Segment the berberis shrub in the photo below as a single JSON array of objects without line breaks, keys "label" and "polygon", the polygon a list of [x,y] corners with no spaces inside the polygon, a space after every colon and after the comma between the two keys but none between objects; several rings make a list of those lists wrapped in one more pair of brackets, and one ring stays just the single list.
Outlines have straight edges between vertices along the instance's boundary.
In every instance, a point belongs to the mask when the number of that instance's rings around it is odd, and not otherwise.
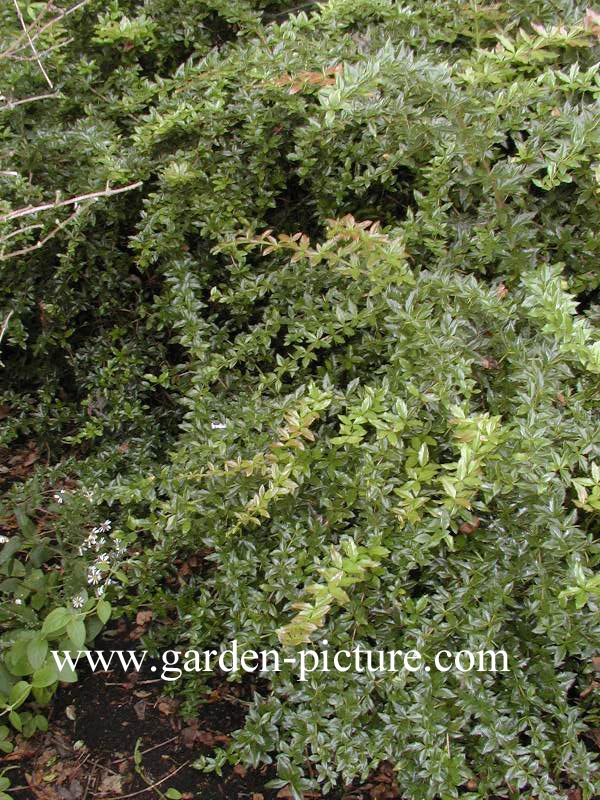
[{"label": "berberis shrub", "polygon": [[[592,732],[600,726],[592,688],[600,638],[599,530],[600,482],[598,254],[600,250],[599,14],[565,0],[504,2],[340,0],[300,9],[251,0],[120,0],[46,4],[20,1],[2,8],[0,290],[5,545],[1,552],[2,715],[27,733],[46,724],[38,705],[49,700],[58,682],[47,648],[90,645],[117,603],[125,614],[143,606],[155,613],[144,646],[282,648],[313,647],[418,650],[504,649],[510,657],[508,673],[314,673],[301,683],[290,666],[258,683],[254,703],[229,748],[197,763],[200,769],[275,761],[279,786],[289,783],[295,795],[361,779],[387,760],[406,798],[486,797],[519,793],[542,800],[579,788],[586,799],[600,789]],[[174,686],[192,715],[207,689],[197,674]]]}]

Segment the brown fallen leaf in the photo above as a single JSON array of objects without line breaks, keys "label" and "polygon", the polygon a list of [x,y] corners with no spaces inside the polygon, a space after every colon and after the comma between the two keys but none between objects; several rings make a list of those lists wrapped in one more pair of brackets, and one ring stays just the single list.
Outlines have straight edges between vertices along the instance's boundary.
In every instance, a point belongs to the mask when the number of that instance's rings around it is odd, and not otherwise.
[{"label": "brown fallen leaf", "polygon": [[483,368],[489,370],[496,369],[500,366],[496,359],[489,357],[484,357],[482,360],[482,364]]},{"label": "brown fallen leaf", "polygon": [[97,794],[102,795],[118,795],[123,794],[123,783],[124,779],[122,775],[114,774],[111,773],[103,777],[99,785]]},{"label": "brown fallen leaf", "polygon": [[596,729],[590,729],[586,734],[595,744],[600,750],[600,728],[594,728]]},{"label": "brown fallen leaf", "polygon": [[583,20],[585,29],[600,39],[600,14],[592,9],[588,8],[585,15]]},{"label": "brown fallen leaf", "polygon": [[179,702],[175,698],[165,697],[161,697],[158,703],[158,709],[162,714],[167,715],[174,715],[177,711],[179,707]]},{"label": "brown fallen leaf", "polygon": [[153,618],[153,611],[148,609],[149,610],[140,610],[136,615],[136,624],[139,626],[144,626],[151,622]]},{"label": "brown fallen leaf", "polygon": [[22,462],[22,466],[29,466],[35,462],[40,458],[39,453],[35,450],[31,450],[25,457]]},{"label": "brown fallen leaf", "polygon": [[481,522],[479,518],[475,517],[471,523],[465,522],[460,526],[459,531],[464,534],[471,534],[480,527],[480,522]]},{"label": "brown fallen leaf", "polygon": [[579,696],[581,699],[585,699],[587,697],[596,689],[600,688],[600,682],[596,681],[592,681],[590,685],[580,692]]}]

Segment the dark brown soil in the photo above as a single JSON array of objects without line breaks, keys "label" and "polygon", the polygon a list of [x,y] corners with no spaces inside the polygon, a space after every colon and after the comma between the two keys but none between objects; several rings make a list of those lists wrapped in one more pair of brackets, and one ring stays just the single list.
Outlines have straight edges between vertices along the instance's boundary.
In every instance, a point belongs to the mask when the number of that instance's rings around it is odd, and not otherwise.
[{"label": "dark brown soil", "polygon": [[[277,790],[265,789],[265,783],[275,776],[272,766],[249,770],[239,766],[226,768],[222,776],[202,772],[192,766],[195,759],[229,743],[231,733],[242,726],[250,687],[222,683],[210,692],[198,718],[184,721],[178,712],[178,701],[163,694],[165,684],[151,672],[149,662],[141,673],[104,672],[81,674],[79,682],[59,689],[51,712],[49,732],[32,740],[20,742],[14,753],[2,760],[11,762],[10,776],[15,800],[87,800],[93,798],[159,798],[169,789],[177,789],[185,800],[200,798],[204,800],[272,800],[278,796]],[[105,648],[132,649],[132,641],[118,643],[113,640]],[[134,756],[137,750],[140,757],[137,766]]]},{"label": "dark brown soil", "polygon": [[[147,659],[141,672],[79,672],[79,682],[59,688],[49,715],[49,731],[26,741],[19,737],[13,754],[0,758],[0,770],[8,765],[12,785],[10,791],[15,800],[118,800],[164,798],[169,789],[178,791],[183,800],[289,800],[291,793],[287,787],[276,790],[264,785],[276,776],[272,765],[251,769],[239,765],[225,767],[222,775],[201,772],[192,765],[200,757],[228,744],[234,731],[241,727],[253,693],[264,688],[250,683],[230,684],[216,676],[196,719],[183,719],[178,701],[164,694],[165,683],[152,670],[153,663]],[[361,800],[365,798],[393,800],[399,796],[392,771],[384,766],[368,785],[328,794],[327,800]],[[136,649],[136,642],[124,637],[124,628],[120,626],[119,637],[97,642],[95,649]],[[312,791],[306,795],[307,800],[319,800],[323,795]]]}]

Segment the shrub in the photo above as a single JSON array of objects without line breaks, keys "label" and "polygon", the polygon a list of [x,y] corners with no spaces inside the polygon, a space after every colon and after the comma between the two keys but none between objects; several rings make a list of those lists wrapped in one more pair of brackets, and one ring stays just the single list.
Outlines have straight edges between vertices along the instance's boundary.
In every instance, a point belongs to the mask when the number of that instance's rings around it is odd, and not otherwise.
[{"label": "shrub", "polygon": [[[7,493],[4,512],[22,526],[0,553],[7,604],[4,621],[6,713],[35,685],[45,635],[91,642],[111,608],[91,592],[80,609],[68,610],[90,577],[90,529],[109,515],[112,583],[101,590],[126,611],[151,603],[156,615],[147,646],[225,647],[233,639],[250,648],[295,647],[305,642],[376,649],[504,649],[510,655],[509,673],[317,674],[300,683],[289,668],[271,676],[229,749],[198,763],[200,769],[220,769],[224,762],[276,762],[280,785],[289,783],[295,793],[365,777],[384,760],[396,767],[404,796],[415,798],[479,796],[524,790],[539,798],[557,797],[576,785],[587,799],[598,791],[598,768],[583,736],[597,721],[589,686],[598,639],[599,436],[595,407],[600,360],[597,324],[598,189],[598,15],[574,7],[524,1],[510,7],[444,2],[399,5],[385,0],[338,1],[288,17],[281,5],[148,2],[87,3],[86,8],[60,18],[35,41],[50,49],[43,65],[60,96],[16,105],[18,98],[45,92],[37,60],[17,61],[5,53],[9,98],[3,117],[2,289],[5,444],[15,451],[34,438],[49,462]],[[195,676],[177,687],[192,714],[205,690]],[[182,580],[173,561],[193,557],[202,567]],[[19,24],[7,8],[1,23],[16,38]],[[49,205],[32,228],[28,206]],[[47,503],[62,485],[65,502]]]}]

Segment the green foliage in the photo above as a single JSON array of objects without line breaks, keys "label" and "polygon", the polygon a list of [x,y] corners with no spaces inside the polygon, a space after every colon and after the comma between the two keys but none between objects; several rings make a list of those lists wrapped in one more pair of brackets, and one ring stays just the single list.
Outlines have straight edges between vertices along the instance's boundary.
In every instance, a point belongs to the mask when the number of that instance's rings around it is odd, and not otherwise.
[{"label": "green foliage", "polygon": [[[565,2],[522,1],[509,5],[447,0],[400,4],[387,0],[336,0],[289,15],[282,3],[180,0],[91,0],[69,15],[22,2],[51,90],[9,4],[0,13],[2,60],[0,250],[1,446],[12,455],[34,440],[46,463],[7,490],[2,511],[9,538],[0,552],[3,665],[0,669],[1,712],[27,734],[44,724],[34,705],[48,701],[60,676],[50,670],[47,649],[90,646],[117,601],[129,613],[142,604],[155,612],[148,646],[275,648],[328,641],[331,648],[450,650],[505,649],[511,662],[507,674],[436,672],[383,677],[373,673],[313,673],[301,684],[287,665],[256,698],[232,745],[197,767],[220,770],[228,762],[277,763],[278,783],[296,792],[365,778],[385,759],[395,767],[406,798],[458,797],[470,780],[469,798],[524,792],[544,800],[577,785],[586,799],[599,792],[598,762],[585,746],[585,731],[598,720],[588,688],[599,639],[600,432],[595,408],[600,370],[599,241],[598,16]],[[190,713],[204,696],[196,675],[178,687]],[[114,521],[101,548],[94,530],[106,515]],[[193,558],[201,566],[183,578],[175,561]]]}]

